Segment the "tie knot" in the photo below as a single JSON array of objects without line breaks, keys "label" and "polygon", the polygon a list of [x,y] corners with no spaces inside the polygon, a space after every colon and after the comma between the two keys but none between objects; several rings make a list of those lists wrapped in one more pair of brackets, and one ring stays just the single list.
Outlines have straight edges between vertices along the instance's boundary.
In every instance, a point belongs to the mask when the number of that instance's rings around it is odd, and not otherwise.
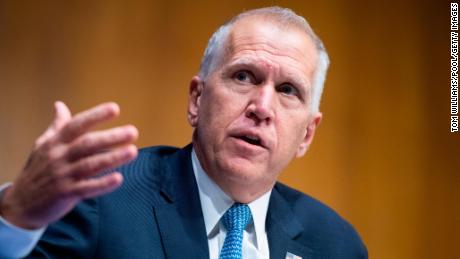
[{"label": "tie knot", "polygon": [[222,222],[225,227],[228,231],[239,230],[243,230],[246,228],[247,224],[251,222],[252,218],[251,212],[249,206],[246,204],[238,203],[234,203],[231,208],[226,211],[222,218]]}]

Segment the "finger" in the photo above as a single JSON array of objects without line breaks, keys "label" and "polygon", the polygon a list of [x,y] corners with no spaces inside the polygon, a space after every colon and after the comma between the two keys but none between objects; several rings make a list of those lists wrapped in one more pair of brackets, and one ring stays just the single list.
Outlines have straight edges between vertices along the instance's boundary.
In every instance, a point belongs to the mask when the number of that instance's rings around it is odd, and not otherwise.
[{"label": "finger", "polygon": [[120,111],[119,106],[115,103],[111,102],[102,104],[90,109],[77,114],[67,124],[63,129],[61,133],[61,140],[65,142],[70,142],[76,138],[89,130],[99,124],[114,118],[118,116]]},{"label": "finger", "polygon": [[116,172],[97,178],[92,178],[84,180],[79,181],[73,188],[72,193],[82,199],[91,198],[105,194],[111,192],[120,186],[123,182],[123,178],[121,174],[117,172]]},{"label": "finger", "polygon": [[111,169],[133,160],[137,155],[137,150],[135,146],[131,144],[126,146],[117,148],[106,152],[93,155],[79,160],[70,166],[66,174],[77,179],[81,179],[91,177],[101,172],[101,171]]},{"label": "finger", "polygon": [[56,101],[54,104],[54,117],[53,121],[49,126],[45,132],[36,140],[35,145],[39,146],[49,139],[71,119],[71,113],[69,109],[66,105],[66,104],[60,101]]},{"label": "finger", "polygon": [[136,140],[138,136],[138,132],[136,128],[131,125],[126,125],[128,126],[119,127],[106,130],[91,132],[83,135],[75,140],[71,147],[70,147],[66,158],[70,161],[75,161],[86,156],[106,150],[113,147],[127,144],[131,143]]}]

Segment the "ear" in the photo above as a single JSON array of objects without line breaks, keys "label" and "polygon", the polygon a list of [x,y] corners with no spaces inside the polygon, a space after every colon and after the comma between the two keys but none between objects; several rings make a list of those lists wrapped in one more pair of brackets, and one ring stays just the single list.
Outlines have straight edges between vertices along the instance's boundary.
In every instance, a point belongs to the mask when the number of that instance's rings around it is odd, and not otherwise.
[{"label": "ear", "polygon": [[199,109],[200,105],[200,100],[203,89],[203,81],[199,76],[195,76],[191,79],[189,87],[189,93],[188,114],[188,119],[189,123],[192,127],[196,127],[198,122]]},{"label": "ear", "polygon": [[316,113],[311,115],[311,116],[307,125],[306,130],[305,136],[303,140],[299,146],[296,155],[296,157],[301,157],[305,154],[309,147],[313,139],[316,129],[320,123],[322,119],[322,113],[318,112]]}]

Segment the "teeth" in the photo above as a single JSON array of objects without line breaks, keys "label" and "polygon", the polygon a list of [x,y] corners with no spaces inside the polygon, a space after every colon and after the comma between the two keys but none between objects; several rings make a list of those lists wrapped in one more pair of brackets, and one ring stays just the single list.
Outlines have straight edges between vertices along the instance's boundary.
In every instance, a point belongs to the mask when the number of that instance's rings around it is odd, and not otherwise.
[{"label": "teeth", "polygon": [[258,141],[259,139],[257,137],[253,136],[246,136],[247,138],[253,140]]}]

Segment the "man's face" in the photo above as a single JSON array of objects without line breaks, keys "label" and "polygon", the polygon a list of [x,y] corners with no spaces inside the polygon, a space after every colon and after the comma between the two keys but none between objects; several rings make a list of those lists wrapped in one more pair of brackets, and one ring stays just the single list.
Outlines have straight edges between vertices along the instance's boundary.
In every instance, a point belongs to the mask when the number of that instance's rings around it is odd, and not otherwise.
[{"label": "man's face", "polygon": [[228,194],[241,202],[249,202],[272,188],[280,172],[292,159],[305,153],[313,137],[315,129],[321,118],[321,113],[310,113],[311,85],[318,57],[313,41],[305,33],[293,28],[281,28],[268,21],[255,17],[249,17],[236,22],[231,32],[221,62],[205,81],[198,77],[193,77],[190,88],[189,121],[196,130],[194,138],[194,146],[201,163],[209,176]]}]

